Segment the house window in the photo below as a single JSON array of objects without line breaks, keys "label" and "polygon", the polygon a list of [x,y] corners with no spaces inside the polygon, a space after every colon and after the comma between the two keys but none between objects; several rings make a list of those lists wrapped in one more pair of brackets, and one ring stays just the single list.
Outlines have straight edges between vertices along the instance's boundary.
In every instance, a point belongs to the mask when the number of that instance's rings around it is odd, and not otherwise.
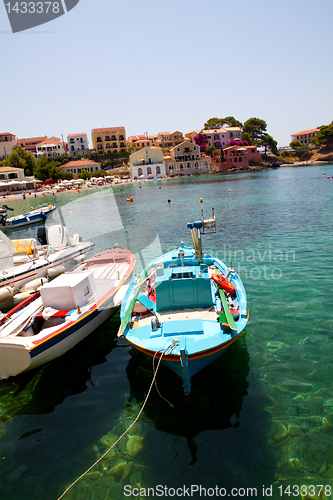
[{"label": "house window", "polygon": [[208,166],[209,166],[207,161],[206,160],[203,162],[203,166],[206,168],[208,168]]},{"label": "house window", "polygon": [[76,169],[73,169],[73,173],[75,174],[76,173]]},{"label": "house window", "polygon": [[74,151],[74,146],[71,146],[71,151]]},{"label": "house window", "polygon": [[158,165],[156,168],[156,175],[160,174],[161,173],[160,168]]},{"label": "house window", "polygon": [[194,167],[196,169],[200,168],[199,167],[199,163],[197,162],[195,162]]},{"label": "house window", "polygon": [[179,168],[181,170],[185,169],[184,168],[184,167],[183,163],[180,163]]},{"label": "house window", "polygon": [[196,146],[193,146],[193,150],[195,151],[196,150]]},{"label": "house window", "polygon": [[80,174],[82,169],[78,169],[78,173]]},{"label": "house window", "polygon": [[187,165],[187,169],[191,169],[191,163],[188,162]]},{"label": "house window", "polygon": [[138,170],[138,176],[141,176],[142,174],[142,170],[140,167]]},{"label": "house window", "polygon": [[136,165],[140,162],[139,161],[138,159],[135,159],[135,163]]},{"label": "house window", "polygon": [[152,167],[148,167],[147,169],[147,173],[148,175],[152,173],[151,168]]},{"label": "house window", "polygon": [[169,168],[169,171],[173,171],[174,169],[174,165],[171,164],[168,168]]},{"label": "house window", "polygon": [[178,153],[180,150],[180,148],[177,148]]}]

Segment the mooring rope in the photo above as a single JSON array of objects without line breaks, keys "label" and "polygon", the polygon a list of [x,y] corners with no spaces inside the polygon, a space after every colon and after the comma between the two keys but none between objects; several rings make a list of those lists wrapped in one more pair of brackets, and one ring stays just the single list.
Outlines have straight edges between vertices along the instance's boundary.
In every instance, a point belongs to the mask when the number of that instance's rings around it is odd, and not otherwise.
[{"label": "mooring rope", "polygon": [[[61,500],[70,489],[76,484],[97,465],[119,442],[128,432],[131,428],[136,423],[144,409],[156,379],[157,372],[159,368],[162,358],[165,353],[169,353],[177,346],[179,342],[177,340],[173,340],[171,344],[162,351],[159,360],[157,367],[154,371],[153,379],[144,402],[136,418],[131,424],[124,432],[108,450],[98,459],[80,476],[72,483],[67,488],[63,493],[57,500]],[[162,350],[156,351],[158,352]]]}]

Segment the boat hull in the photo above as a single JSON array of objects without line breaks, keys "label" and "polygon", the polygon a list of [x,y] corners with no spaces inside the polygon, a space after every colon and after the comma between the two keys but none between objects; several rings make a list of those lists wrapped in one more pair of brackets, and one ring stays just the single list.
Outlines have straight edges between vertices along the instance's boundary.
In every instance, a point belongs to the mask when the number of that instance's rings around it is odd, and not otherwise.
[{"label": "boat hull", "polygon": [[[194,249],[187,247],[182,247],[180,255],[177,250],[162,256],[151,263],[146,272],[149,283],[145,290],[139,290],[136,282],[132,284],[123,302],[121,313],[122,325],[120,331],[135,348],[151,357],[162,358],[161,363],[182,378],[185,395],[190,393],[192,377],[222,355],[233,342],[240,336],[248,321],[246,294],[242,283],[236,272],[228,269],[223,262],[209,254],[202,254],[203,263],[198,261]],[[216,272],[228,275],[237,293],[227,295],[232,307],[234,301],[237,305],[237,309],[232,308],[232,315],[227,298],[214,283],[212,276]],[[132,306],[131,318],[127,315]],[[149,276],[154,276],[152,285]],[[127,326],[122,324],[128,320]],[[147,311],[142,313],[142,307]],[[236,322],[232,319],[235,314]]]},{"label": "boat hull", "polygon": [[[127,252],[126,258],[113,259],[113,252],[108,251],[102,252],[82,263],[69,273],[66,279],[73,282],[70,276],[81,272],[84,265],[89,275],[93,274],[96,288],[87,305],[67,311],[53,309],[51,317],[46,321],[41,312],[45,307],[44,297],[37,295],[35,299],[29,302],[30,299],[16,309],[8,313],[8,323],[5,322],[1,330],[0,347],[0,379],[6,379],[37,367],[55,359],[64,354],[98,328],[114,314],[119,307],[119,293],[121,288],[132,280],[135,266],[135,257],[130,251],[117,249],[121,255],[122,250]],[[54,280],[52,284],[52,297],[59,286]],[[37,321],[42,321],[41,326],[36,325]],[[63,291],[63,284],[58,289]],[[43,290],[39,293],[43,295]],[[108,257],[103,260],[104,256]]]},{"label": "boat hull", "polygon": [[7,219],[5,223],[2,224],[2,229],[13,229],[37,223],[45,222],[46,218],[57,208],[54,206],[50,209],[42,210],[38,210]]},{"label": "boat hull", "polygon": [[[47,258],[40,258],[28,264],[23,264],[7,271],[5,275],[1,274],[0,290],[5,287],[11,287],[18,291],[26,284],[33,280],[47,276],[49,269],[55,268],[58,266],[63,266],[66,272],[73,268],[76,264],[75,259],[86,255],[93,247],[95,245],[89,242],[85,243],[83,242],[73,247],[69,247],[52,254]],[[13,307],[14,304],[12,296],[0,300],[0,309]]]}]

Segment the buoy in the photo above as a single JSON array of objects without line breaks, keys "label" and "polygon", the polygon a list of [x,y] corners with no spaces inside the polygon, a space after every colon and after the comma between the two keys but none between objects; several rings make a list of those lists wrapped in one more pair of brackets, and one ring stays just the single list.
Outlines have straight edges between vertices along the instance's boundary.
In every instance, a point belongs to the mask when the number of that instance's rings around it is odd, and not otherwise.
[{"label": "buoy", "polygon": [[200,198],[200,203],[203,203],[203,198]]},{"label": "buoy", "polygon": [[34,210],[34,207],[30,207],[30,210]]},{"label": "buoy", "polygon": [[168,203],[170,204],[171,203],[171,199],[168,199]]},{"label": "buoy", "polygon": [[132,195],[129,199],[130,202],[133,202],[133,198]]},{"label": "buoy", "polygon": [[25,211],[26,210],[22,209],[22,213],[25,213]]},{"label": "buoy", "polygon": [[327,176],[327,179],[330,179],[330,176]]},{"label": "buoy", "polygon": [[29,292],[37,290],[37,288],[47,282],[47,279],[43,277],[42,278],[38,278],[27,283],[21,288],[21,292]]},{"label": "buoy", "polygon": [[231,192],[231,189],[229,189],[229,192]]},{"label": "buoy", "polygon": [[65,266],[61,265],[54,267],[48,269],[47,274],[47,275],[49,278],[53,278],[57,276],[58,276],[66,271]]},{"label": "buoy", "polygon": [[69,214],[72,214],[72,211],[70,211]]},{"label": "buoy", "polygon": [[9,286],[5,286],[0,289],[0,302],[9,298],[13,295],[14,288]]},{"label": "buoy", "polygon": [[14,305],[18,305],[20,303],[24,300],[31,296],[32,291],[27,291],[25,292],[19,293],[14,296],[13,299]]},{"label": "buoy", "polygon": [[158,188],[161,189],[161,186]]},{"label": "buoy", "polygon": [[325,171],[323,174],[324,175],[326,175]]},{"label": "buoy", "polygon": [[80,255],[72,259],[71,262],[74,264],[78,264],[82,262],[85,258],[85,255],[83,254]]}]

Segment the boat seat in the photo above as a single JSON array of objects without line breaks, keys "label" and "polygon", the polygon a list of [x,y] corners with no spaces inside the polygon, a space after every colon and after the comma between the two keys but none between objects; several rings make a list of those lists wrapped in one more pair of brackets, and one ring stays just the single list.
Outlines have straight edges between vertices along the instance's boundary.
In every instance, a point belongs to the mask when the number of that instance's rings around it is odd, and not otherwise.
[{"label": "boat seat", "polygon": [[156,312],[156,304],[150,299],[145,295],[143,294],[137,298],[137,301],[141,303],[142,305],[148,309],[148,310],[153,309],[154,312]]}]

